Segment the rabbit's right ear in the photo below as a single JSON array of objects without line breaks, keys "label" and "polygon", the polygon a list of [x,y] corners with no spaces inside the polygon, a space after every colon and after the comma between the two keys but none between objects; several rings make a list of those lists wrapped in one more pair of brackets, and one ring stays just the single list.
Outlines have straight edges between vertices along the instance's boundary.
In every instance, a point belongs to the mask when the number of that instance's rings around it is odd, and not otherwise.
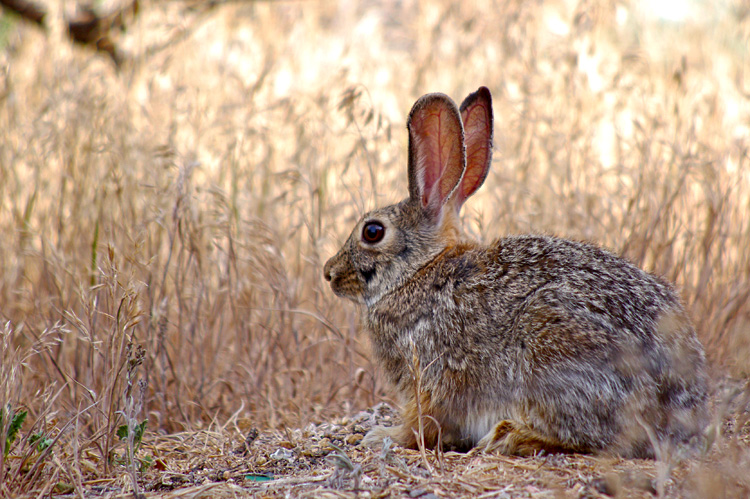
[{"label": "rabbit's right ear", "polygon": [[414,201],[419,202],[422,209],[432,217],[437,217],[445,204],[458,188],[464,172],[466,161],[464,146],[463,129],[459,112],[454,102],[444,94],[435,93],[423,96],[415,104],[410,113],[407,125],[409,133],[409,163],[408,168],[410,197]]},{"label": "rabbit's right ear", "polygon": [[492,98],[489,90],[485,87],[480,87],[477,91],[469,95],[462,103],[460,109],[465,134],[466,152],[466,168],[463,178],[455,196],[455,207],[458,212],[465,200],[470,196],[482,185],[486,178],[490,167],[492,151],[493,125]]}]

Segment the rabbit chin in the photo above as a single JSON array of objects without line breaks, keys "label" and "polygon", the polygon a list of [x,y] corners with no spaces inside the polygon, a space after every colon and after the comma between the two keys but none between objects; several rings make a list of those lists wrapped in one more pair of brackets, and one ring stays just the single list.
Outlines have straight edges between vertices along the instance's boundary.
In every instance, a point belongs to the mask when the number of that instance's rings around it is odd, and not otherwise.
[{"label": "rabbit chin", "polygon": [[332,285],[331,287],[335,295],[341,298],[343,298],[360,305],[366,305],[365,299],[361,293],[353,293],[346,289],[337,289]]}]

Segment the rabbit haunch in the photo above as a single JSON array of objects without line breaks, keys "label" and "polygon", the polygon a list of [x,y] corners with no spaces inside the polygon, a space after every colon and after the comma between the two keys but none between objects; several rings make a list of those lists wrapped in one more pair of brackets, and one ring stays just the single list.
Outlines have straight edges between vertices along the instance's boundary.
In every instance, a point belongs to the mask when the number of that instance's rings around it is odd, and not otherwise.
[{"label": "rabbit haunch", "polygon": [[[364,215],[338,254],[327,262],[323,273],[336,294],[365,305],[364,325],[371,336],[377,360],[403,401],[402,426],[372,430],[365,442],[377,442],[388,435],[401,445],[415,447],[420,414],[424,418],[425,442],[461,448],[479,447],[511,454],[528,454],[539,450],[614,453],[629,456],[654,456],[654,445],[687,444],[699,440],[708,421],[704,354],[690,321],[673,289],[665,282],[595,245],[545,236],[530,235],[503,238],[486,247],[463,239],[458,214],[464,201],[482,185],[490,166],[493,128],[490,93],[481,87],[458,108],[443,94],[427,94],[416,103],[409,116],[409,199]],[[364,237],[363,231],[374,226],[377,237]],[[420,393],[414,388],[418,369]]]}]

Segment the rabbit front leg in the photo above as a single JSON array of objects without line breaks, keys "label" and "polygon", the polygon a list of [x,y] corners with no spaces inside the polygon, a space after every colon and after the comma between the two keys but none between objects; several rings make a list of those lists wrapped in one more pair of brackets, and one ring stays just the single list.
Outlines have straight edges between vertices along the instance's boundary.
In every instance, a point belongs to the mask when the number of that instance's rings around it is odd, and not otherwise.
[{"label": "rabbit front leg", "polygon": [[387,438],[400,446],[407,448],[416,448],[416,440],[413,434],[407,426],[404,424],[390,427],[380,426],[373,427],[365,436],[362,441],[365,446],[373,448],[382,446]]},{"label": "rabbit front leg", "polygon": [[453,430],[437,417],[438,413],[428,392],[422,392],[421,404],[417,404],[415,397],[409,397],[404,404],[401,412],[402,424],[390,427],[376,426],[365,435],[363,443],[371,447],[381,445],[386,437],[390,438],[393,442],[404,448],[417,449],[420,442],[428,448],[433,448],[437,445],[456,445]]}]

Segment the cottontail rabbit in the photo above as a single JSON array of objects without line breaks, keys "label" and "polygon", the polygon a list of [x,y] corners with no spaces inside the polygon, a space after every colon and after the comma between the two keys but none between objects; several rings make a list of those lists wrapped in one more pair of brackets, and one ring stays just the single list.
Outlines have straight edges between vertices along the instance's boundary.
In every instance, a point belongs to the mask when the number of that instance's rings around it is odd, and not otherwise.
[{"label": "cottontail rabbit", "polygon": [[403,425],[390,428],[376,427],[364,440],[373,443],[389,436],[400,445],[414,448],[421,414],[425,444],[467,449],[473,447],[526,456],[537,451],[600,452],[636,457],[653,457],[655,445],[693,443],[701,436],[708,419],[704,351],[672,286],[621,258],[590,244],[540,235],[506,237],[484,247],[462,238],[459,217],[460,206],[483,184],[491,163],[493,120],[490,92],[484,87],[466,98],[459,110],[450,98],[439,93],[422,96],[409,114],[408,199],[364,214],[339,252],[325,264],[324,274],[335,294],[365,305],[364,323],[371,336],[377,360],[403,401]]}]

